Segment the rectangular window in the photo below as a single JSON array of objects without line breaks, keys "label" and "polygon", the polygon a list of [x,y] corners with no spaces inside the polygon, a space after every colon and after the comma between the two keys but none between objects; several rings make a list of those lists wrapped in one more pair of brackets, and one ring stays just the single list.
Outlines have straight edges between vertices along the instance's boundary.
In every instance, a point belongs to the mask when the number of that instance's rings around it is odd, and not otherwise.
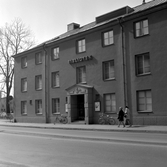
[{"label": "rectangular window", "polygon": [[78,41],[77,42],[77,47],[78,51],[77,49],[78,53],[80,53],[87,51],[86,50],[86,44],[85,39],[83,39]]},{"label": "rectangular window", "polygon": [[138,75],[149,74],[150,72],[150,58],[149,53],[144,53],[146,54],[136,55],[136,74]]},{"label": "rectangular window", "polygon": [[137,91],[137,111],[140,112],[152,112],[152,97],[151,90],[144,90],[142,91]]},{"label": "rectangular window", "polygon": [[103,62],[103,78],[104,80],[108,80],[115,79],[115,71],[114,64],[114,60],[110,60],[112,61]]},{"label": "rectangular window", "polygon": [[77,83],[86,83],[86,67],[84,66],[80,67],[79,66],[76,70],[78,71],[76,71],[77,73]]},{"label": "rectangular window", "polygon": [[52,101],[52,112],[53,114],[60,113],[60,99],[58,98],[53,98]]},{"label": "rectangular window", "polygon": [[116,98],[115,93],[111,93],[113,94],[106,94],[104,95],[104,99],[105,103],[104,101],[105,107],[105,112],[110,113],[115,113],[116,111]]},{"label": "rectangular window", "polygon": [[103,45],[106,46],[110,45],[114,43],[113,32],[113,30],[106,32],[103,33]]},{"label": "rectangular window", "polygon": [[59,47],[56,47],[52,49],[52,60],[55,60],[59,58]]},{"label": "rectangular window", "polygon": [[41,52],[37,53],[35,55],[35,63],[37,64],[41,64],[42,62],[42,56]]},{"label": "rectangular window", "polygon": [[26,92],[27,90],[27,78],[22,78],[21,81],[21,90],[22,92]]},{"label": "rectangular window", "polygon": [[142,36],[149,34],[148,20],[146,19],[135,23],[135,37],[139,37]]},{"label": "rectangular window", "polygon": [[59,87],[60,85],[60,81],[59,72],[53,72],[52,75],[52,87],[54,88],[55,87]]},{"label": "rectangular window", "polygon": [[21,57],[21,68],[26,68],[27,66],[27,57],[23,57],[22,59]]},{"label": "rectangular window", "polygon": [[35,76],[35,89],[37,90],[41,90],[42,88],[42,75],[37,75],[39,76]]},{"label": "rectangular window", "polygon": [[21,101],[21,114],[25,115],[26,113],[27,115],[27,101]]},{"label": "rectangular window", "polygon": [[35,110],[36,114],[42,114],[42,100],[35,100]]}]

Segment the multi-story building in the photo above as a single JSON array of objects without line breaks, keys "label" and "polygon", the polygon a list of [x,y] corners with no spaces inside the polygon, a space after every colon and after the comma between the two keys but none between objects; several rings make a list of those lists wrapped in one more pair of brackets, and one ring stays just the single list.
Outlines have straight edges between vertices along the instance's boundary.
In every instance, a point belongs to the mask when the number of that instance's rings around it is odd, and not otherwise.
[{"label": "multi-story building", "polygon": [[14,56],[15,60],[15,82],[14,87],[15,93],[14,97],[15,101],[15,117],[18,122],[39,122],[48,123],[52,122],[56,114],[67,114],[69,123],[81,120],[87,124],[96,123],[101,112],[106,113],[116,118],[119,107],[130,106],[132,124],[153,125],[167,124],[167,105],[166,101],[167,93],[167,70],[166,66],[167,58],[167,0],[154,0],[146,3],[145,2],[133,8],[127,6],[95,18],[95,21],[82,27],[78,24],[72,23],[67,26],[67,32],[57,37],[43,43],[29,50]]}]

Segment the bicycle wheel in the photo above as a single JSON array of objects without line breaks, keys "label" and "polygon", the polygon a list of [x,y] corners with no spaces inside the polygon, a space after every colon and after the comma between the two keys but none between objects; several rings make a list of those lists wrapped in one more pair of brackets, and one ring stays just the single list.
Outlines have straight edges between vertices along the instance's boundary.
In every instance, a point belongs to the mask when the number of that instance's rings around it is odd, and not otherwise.
[{"label": "bicycle wheel", "polygon": [[65,116],[62,121],[63,124],[67,124],[68,122],[68,120]]},{"label": "bicycle wheel", "polygon": [[56,117],[53,123],[56,124],[58,118]]},{"label": "bicycle wheel", "polygon": [[11,114],[10,115],[9,113],[8,118],[10,121],[13,119],[13,115]]},{"label": "bicycle wheel", "polygon": [[113,118],[109,118],[108,121],[109,125],[115,125],[115,119]]},{"label": "bicycle wheel", "polygon": [[103,125],[104,123],[105,125],[105,120],[103,118],[99,118],[98,123]]}]

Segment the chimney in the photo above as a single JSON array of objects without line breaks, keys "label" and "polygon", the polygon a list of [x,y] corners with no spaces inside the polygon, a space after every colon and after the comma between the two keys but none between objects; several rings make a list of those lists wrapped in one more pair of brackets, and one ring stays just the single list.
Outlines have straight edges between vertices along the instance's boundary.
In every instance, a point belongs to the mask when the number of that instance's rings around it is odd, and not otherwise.
[{"label": "chimney", "polygon": [[67,25],[67,31],[70,31],[75,29],[80,28],[80,25],[76,23],[71,23]]},{"label": "chimney", "polygon": [[145,0],[143,0],[143,3],[141,4],[145,4],[146,3]]}]

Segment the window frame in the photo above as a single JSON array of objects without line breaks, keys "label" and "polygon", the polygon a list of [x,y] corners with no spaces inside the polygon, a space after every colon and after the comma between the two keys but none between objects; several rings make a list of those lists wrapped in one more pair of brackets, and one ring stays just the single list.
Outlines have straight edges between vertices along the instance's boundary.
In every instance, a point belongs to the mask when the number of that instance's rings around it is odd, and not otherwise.
[{"label": "window frame", "polygon": [[[103,79],[104,81],[108,81],[115,80],[115,63],[114,59],[112,60],[102,62],[103,72]],[[109,66],[109,70],[107,71],[109,76],[108,77],[107,79],[106,76],[107,73],[106,72],[106,67],[107,63],[111,63],[111,66]],[[113,77],[110,78],[110,76],[113,72]],[[110,72],[110,70],[112,67],[113,71]]]},{"label": "window frame", "polygon": [[[21,101],[21,114],[23,115],[27,115],[27,101]],[[25,111],[25,112],[22,111],[26,110]]]},{"label": "window frame", "polygon": [[[51,49],[51,57],[52,61],[59,59],[60,58],[59,54],[60,56],[60,47],[58,46]],[[55,56],[54,52],[55,54],[54,50],[56,50],[56,56]]]},{"label": "window frame", "polygon": [[[76,49],[77,47],[77,52],[78,54],[86,52],[86,40],[87,39],[84,38],[80,39],[76,41],[76,47],[77,45]],[[81,46],[80,47],[79,42],[81,42]],[[83,46],[83,42],[84,40],[84,44]],[[81,47],[81,51],[80,49]]]},{"label": "window frame", "polygon": [[[52,72],[51,74],[51,78],[52,80],[51,82],[52,86],[51,84],[52,88],[59,88],[60,86],[60,72],[58,71],[54,72]],[[56,78],[57,73],[59,77],[58,78],[58,86],[57,83],[57,76]]]},{"label": "window frame", "polygon": [[[37,99],[35,100],[35,112],[37,115],[42,115],[44,113],[42,112],[42,99]],[[41,105],[41,108],[39,106]],[[39,108],[38,107],[39,107]],[[39,112],[38,111],[39,111]]]},{"label": "window frame", "polygon": [[27,68],[28,64],[27,61],[27,56],[25,56],[21,58],[21,67],[22,69]]},{"label": "window frame", "polygon": [[[140,76],[149,75],[151,74],[151,70],[150,59],[150,55],[148,51],[147,53],[139,54],[140,55],[135,55],[135,60],[136,72],[136,76]],[[150,61],[146,62],[146,55],[149,59],[148,60]],[[139,58],[141,57],[142,58],[142,62],[139,62]],[[139,64],[142,64],[142,67],[139,67]],[[150,70],[145,70],[148,69]],[[146,65],[147,64],[149,65]],[[141,71],[143,72],[140,72]]]},{"label": "window frame", "polygon": [[[86,82],[86,66],[81,66],[76,68],[76,82],[77,82],[77,84],[85,84],[85,83],[88,83]],[[81,74],[82,71],[79,71],[79,70],[83,69],[84,73]],[[85,74],[85,76],[83,76]],[[80,74],[81,74],[81,75]],[[85,79],[84,79],[85,78]]]},{"label": "window frame", "polygon": [[37,65],[42,64],[42,52],[39,52],[35,53],[35,64]]},{"label": "window frame", "polygon": [[[108,113],[115,114],[116,112],[116,93],[107,93],[103,95],[104,99],[104,113]],[[106,104],[107,102],[106,96],[109,95],[110,96],[111,104],[107,106]],[[106,111],[108,110],[105,108],[109,107],[112,109],[110,111]],[[115,103],[115,105],[112,104]],[[113,97],[114,95],[114,99]]]},{"label": "window frame", "polygon": [[[148,90],[140,90],[136,91],[136,102],[137,112],[140,113],[152,113],[153,111],[152,106],[153,108],[152,103],[153,105],[152,100],[152,93],[151,89],[146,89]],[[143,103],[144,107],[144,110],[143,110],[139,109],[142,107],[141,106],[139,106],[143,104],[139,103],[139,93],[143,93],[142,92],[144,93],[144,100],[143,98],[144,102],[144,105]],[[147,92],[150,92],[151,97],[148,97],[149,98],[150,98],[151,103],[147,103],[148,99],[147,100]],[[146,107],[149,105],[151,105],[151,109],[150,110]],[[141,102],[141,97],[140,100]]]},{"label": "window frame", "polygon": [[[35,90],[38,91],[42,90],[42,75],[37,75],[35,76]],[[41,84],[40,84],[40,81],[41,81]],[[40,86],[41,85],[41,86]]]},{"label": "window frame", "polygon": [[[27,80],[27,78],[21,78],[21,92],[24,92],[22,93],[27,92],[28,85]],[[25,86],[25,84],[26,84],[26,85]]]},{"label": "window frame", "polygon": [[[52,98],[52,114],[60,114],[60,98]],[[58,106],[57,107],[57,105],[58,105]],[[54,113],[54,111],[55,111],[55,112]]]},{"label": "window frame", "polygon": [[[110,30],[102,32],[102,46],[105,47],[110,46],[114,44],[114,33],[113,29]],[[106,40],[107,38],[108,44],[105,44],[105,38]],[[109,33],[112,32],[112,37],[109,36]],[[106,38],[105,37],[106,32],[108,35],[108,37]],[[112,39],[112,43],[109,43],[110,40],[108,39]]]},{"label": "window frame", "polygon": [[[149,35],[149,24],[148,18],[147,18],[134,22],[134,37],[137,38],[138,38]],[[145,26],[144,28],[143,24],[144,26],[144,21],[147,21],[147,31],[148,33],[144,33]],[[137,23],[139,23],[140,29],[137,29],[136,25],[137,27]],[[137,35],[137,30],[139,30],[139,35]]]}]

